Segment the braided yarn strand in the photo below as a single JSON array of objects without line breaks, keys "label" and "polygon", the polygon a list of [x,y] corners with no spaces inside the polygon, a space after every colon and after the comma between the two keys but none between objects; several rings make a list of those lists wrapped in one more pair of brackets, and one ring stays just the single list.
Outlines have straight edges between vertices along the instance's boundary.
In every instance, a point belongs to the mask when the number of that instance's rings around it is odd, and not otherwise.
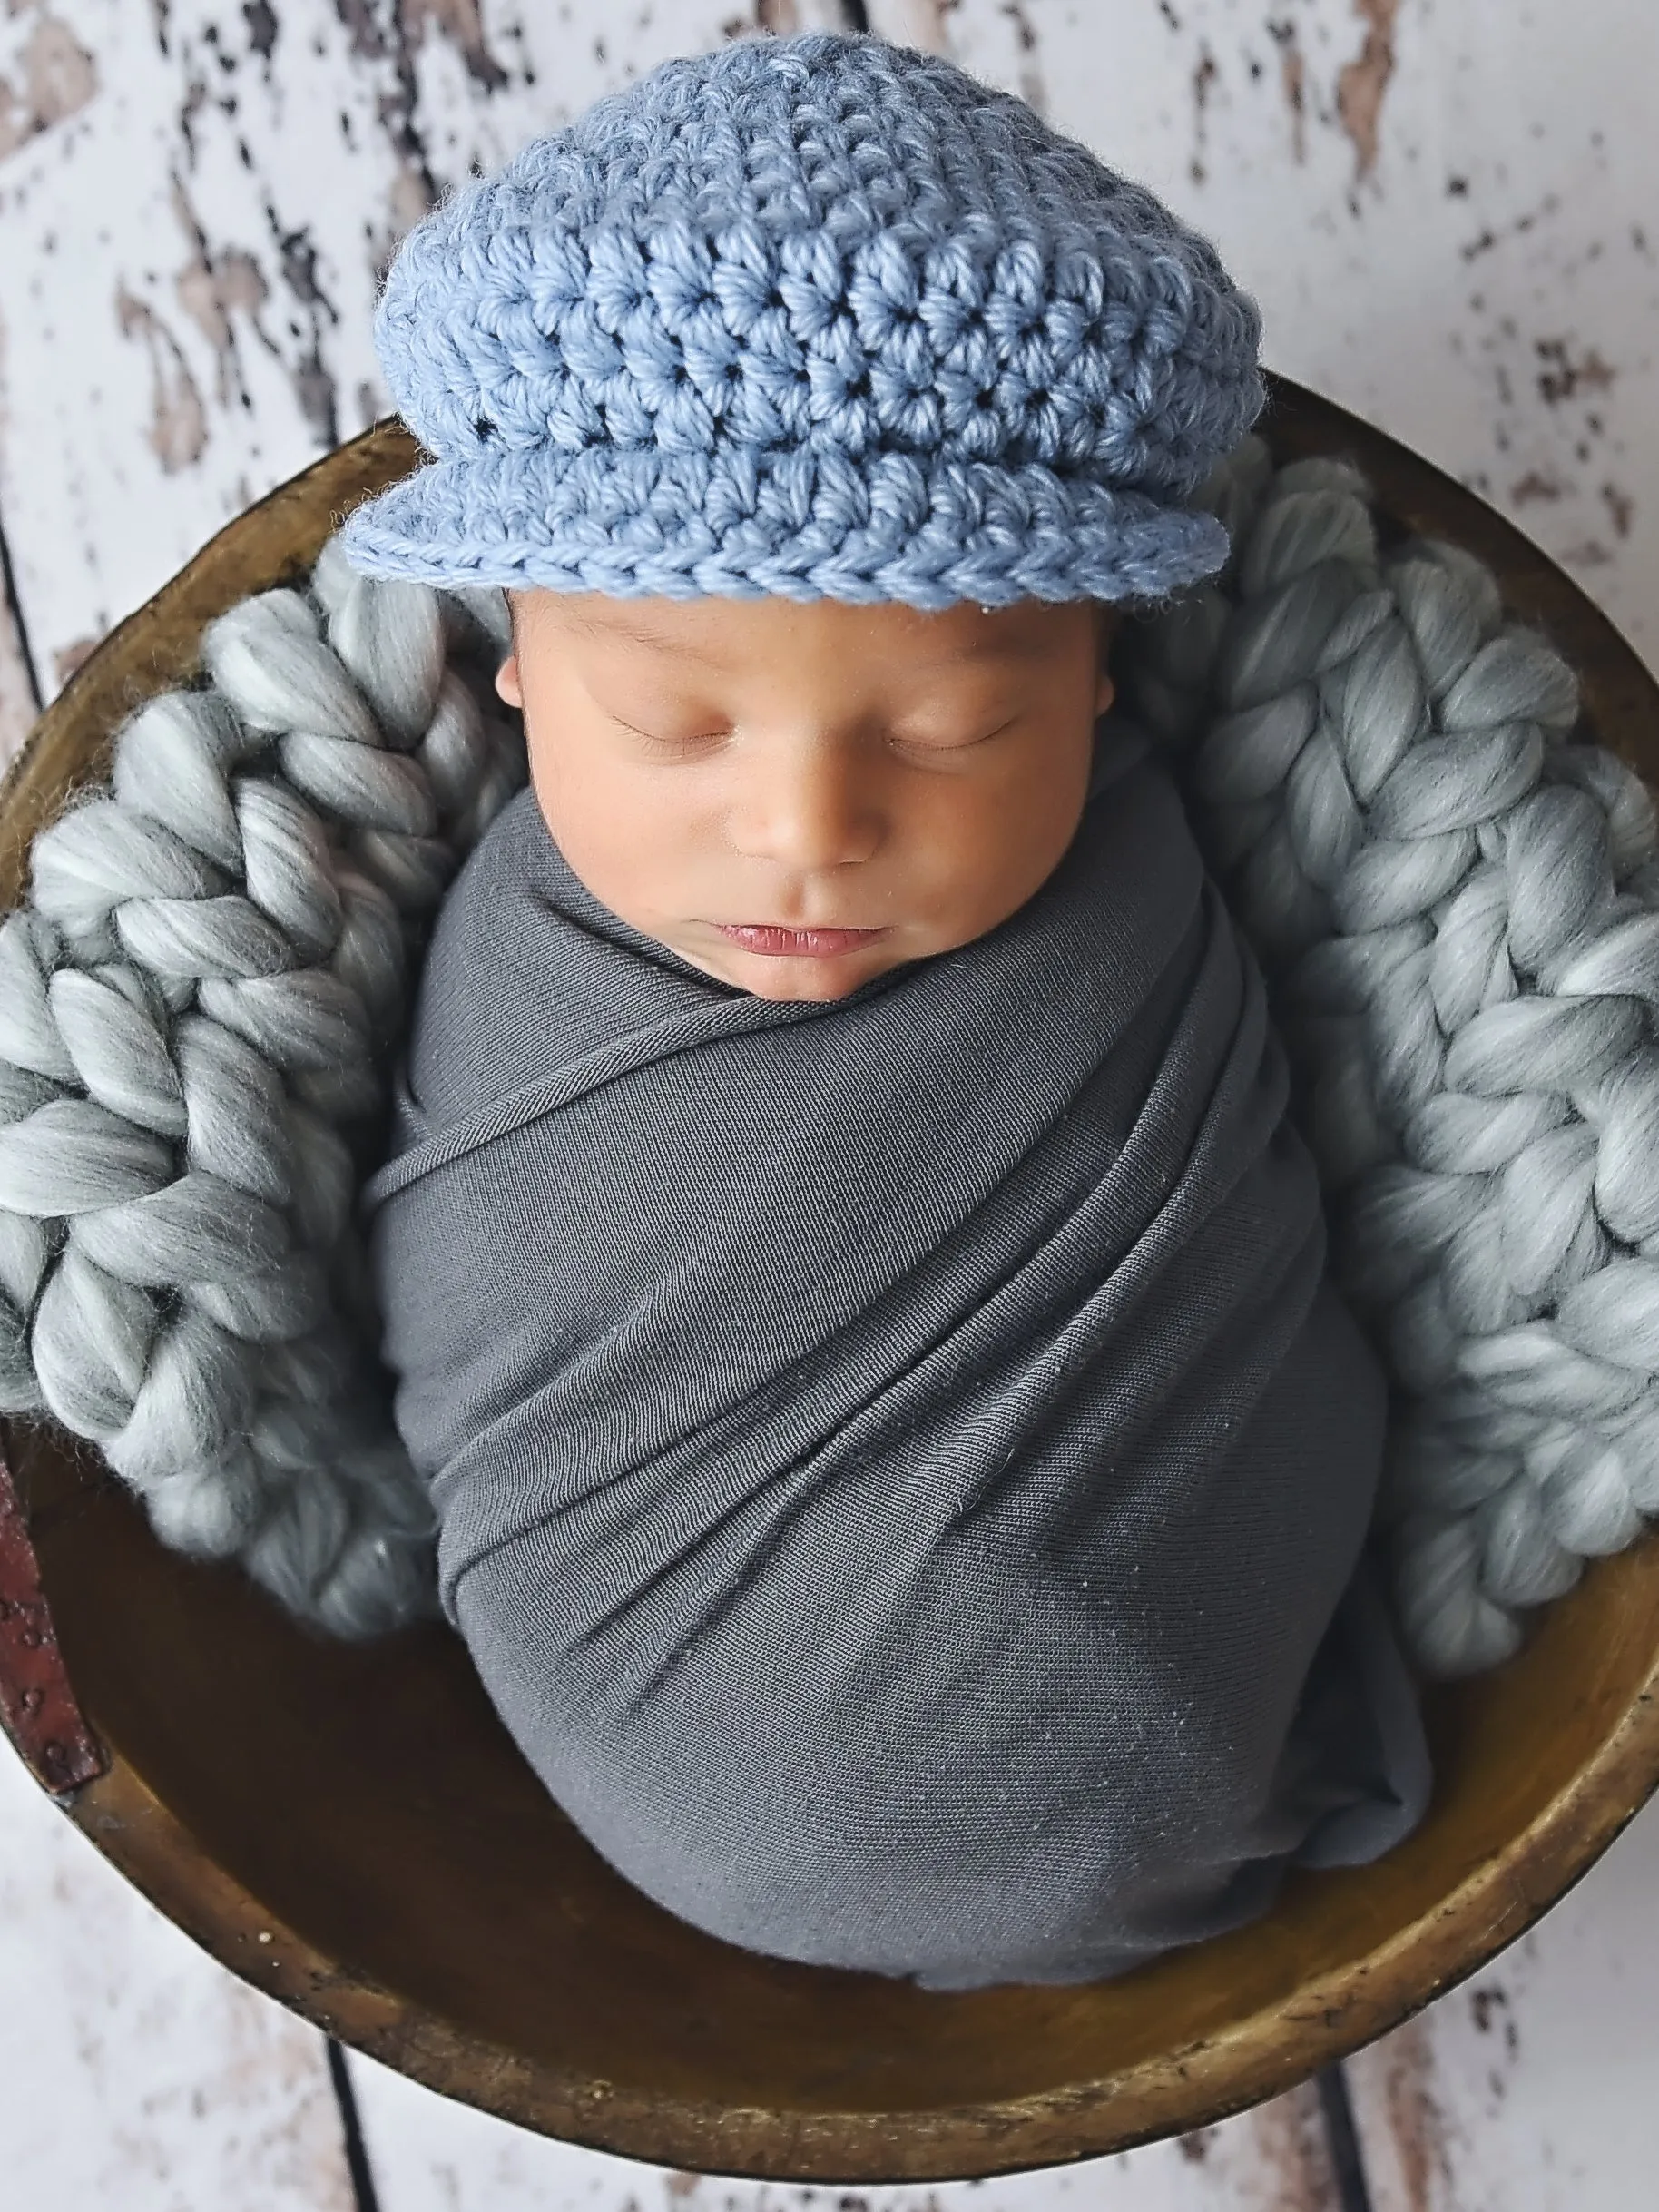
[{"label": "braided yarn strand", "polygon": [[1544,637],[1505,619],[1494,575],[1467,550],[1421,537],[1381,550],[1363,476],[1344,460],[1305,459],[1274,472],[1261,439],[1250,437],[1216,471],[1203,496],[1233,532],[1230,562],[1210,583],[1128,624],[1117,664],[1127,709],[1171,749],[1205,855],[1261,964],[1293,1069],[1294,1113],[1317,1160],[1330,1219],[1334,1271],[1389,1367],[1394,1395],[1379,1513],[1392,1531],[1399,1610],[1410,1648],[1431,1675],[1472,1674],[1509,1656],[1521,1637],[1517,1614],[1571,1588],[1585,1558],[1623,1549],[1659,1508],[1659,882],[1654,804],[1640,777],[1605,749],[1573,737],[1579,706],[1574,674]]},{"label": "braided yarn strand", "polygon": [[508,630],[501,595],[362,578],[330,540],[303,589],[270,590],[233,606],[202,634],[205,685],[160,694],[117,732],[110,788],[82,797],[34,840],[28,902],[0,921],[0,1410],[50,1417],[91,1441],[141,1498],[162,1542],[194,1555],[234,1557],[296,1617],[338,1637],[366,1637],[436,1609],[430,1505],[395,1431],[355,1194],[376,1158],[414,970],[449,877],[526,773],[522,732],[489,706]]}]

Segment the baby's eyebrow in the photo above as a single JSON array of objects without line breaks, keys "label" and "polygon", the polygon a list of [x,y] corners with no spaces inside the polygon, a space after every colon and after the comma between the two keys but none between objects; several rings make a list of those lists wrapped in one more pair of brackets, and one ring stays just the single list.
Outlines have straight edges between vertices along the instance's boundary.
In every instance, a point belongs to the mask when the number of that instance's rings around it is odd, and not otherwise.
[{"label": "baby's eyebrow", "polygon": [[677,640],[644,627],[595,618],[573,609],[566,618],[572,627],[581,634],[606,641],[635,644],[658,650],[677,652],[686,657],[715,664],[720,657],[687,640]]},{"label": "baby's eyebrow", "polygon": [[966,642],[933,657],[949,663],[968,659],[1032,658],[1044,649],[1045,641],[1036,635],[1009,634],[1002,632],[988,640]]},{"label": "baby's eyebrow", "polygon": [[[723,657],[688,640],[679,640],[642,625],[598,618],[572,608],[565,616],[571,626],[584,634],[681,654],[715,666]],[[1034,658],[1045,643],[1038,635],[1002,633],[987,639],[966,641],[923,657],[948,664],[970,659]]]}]

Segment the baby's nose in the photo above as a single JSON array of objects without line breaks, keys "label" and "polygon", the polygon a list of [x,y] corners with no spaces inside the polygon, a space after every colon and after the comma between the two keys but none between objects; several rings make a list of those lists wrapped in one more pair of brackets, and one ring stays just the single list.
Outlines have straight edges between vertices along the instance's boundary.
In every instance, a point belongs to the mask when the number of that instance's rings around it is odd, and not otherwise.
[{"label": "baby's nose", "polygon": [[730,817],[732,841],[745,855],[800,870],[830,869],[869,859],[881,841],[884,824],[879,793],[868,766],[849,748],[827,742],[807,741],[761,748],[743,766]]}]

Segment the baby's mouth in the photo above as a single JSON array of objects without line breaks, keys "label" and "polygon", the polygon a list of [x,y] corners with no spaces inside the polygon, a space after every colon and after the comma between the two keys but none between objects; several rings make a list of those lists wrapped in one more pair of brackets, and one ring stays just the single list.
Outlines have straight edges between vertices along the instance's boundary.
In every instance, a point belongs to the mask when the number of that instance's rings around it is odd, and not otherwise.
[{"label": "baby's mouth", "polygon": [[818,929],[797,930],[766,925],[715,925],[722,936],[751,951],[766,955],[827,958],[839,955],[867,943],[884,933],[882,929]]}]

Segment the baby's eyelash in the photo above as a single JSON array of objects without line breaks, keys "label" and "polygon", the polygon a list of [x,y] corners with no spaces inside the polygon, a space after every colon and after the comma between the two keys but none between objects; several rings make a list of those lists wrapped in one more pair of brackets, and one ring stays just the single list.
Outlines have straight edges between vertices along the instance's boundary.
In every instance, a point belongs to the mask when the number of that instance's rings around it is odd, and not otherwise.
[{"label": "baby's eyelash", "polygon": [[[982,732],[978,737],[956,742],[947,741],[943,743],[928,743],[924,741],[908,741],[918,750],[932,752],[954,752],[969,750],[1003,733],[1019,721],[1020,716],[1016,714],[988,732]],[[898,740],[901,744],[907,741]]]},{"label": "baby's eyelash", "polygon": [[617,717],[612,717],[624,729],[652,743],[673,749],[707,742],[712,738],[726,734],[723,731],[681,738],[664,738],[643,730]]},{"label": "baby's eyelash", "polygon": [[[617,716],[612,716],[618,725],[652,744],[675,751],[710,742],[730,733],[723,731],[677,738],[665,738],[641,729]],[[1020,716],[1016,713],[977,738],[966,740],[959,742],[928,743],[924,741],[908,741],[919,750],[929,752],[949,752],[967,750],[1003,733],[1019,721]],[[902,745],[907,741],[896,740]]]}]

